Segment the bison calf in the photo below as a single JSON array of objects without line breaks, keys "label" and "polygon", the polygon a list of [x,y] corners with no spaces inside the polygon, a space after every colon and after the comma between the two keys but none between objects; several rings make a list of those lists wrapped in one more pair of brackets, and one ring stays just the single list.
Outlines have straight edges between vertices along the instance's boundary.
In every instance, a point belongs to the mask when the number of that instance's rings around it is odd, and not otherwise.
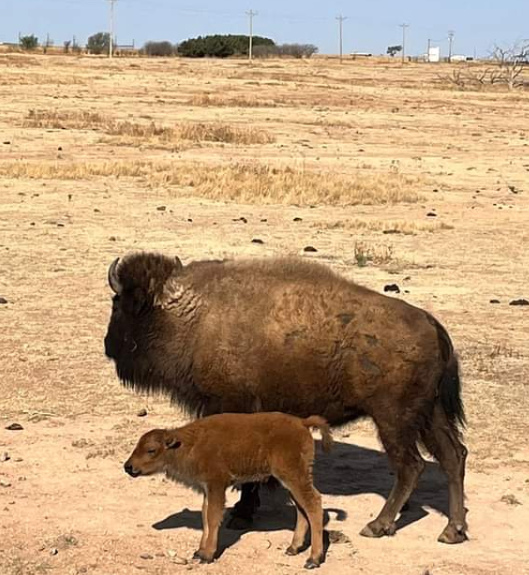
[{"label": "bison calf", "polygon": [[290,492],[297,509],[297,520],[293,538],[286,554],[295,555],[302,548],[309,525],[311,529],[311,554],[304,567],[311,569],[319,566],[323,558],[323,514],[320,493],[313,487],[312,468],[314,457],[314,444],[309,428],[316,427],[321,431],[324,451],[329,451],[332,440],[327,422],[322,417],[314,416],[304,419],[280,413],[259,413],[255,414],[221,414],[203,418],[180,428],[167,430],[153,430],[143,435],[124,467],[126,472],[133,477],[164,472],[169,478],[202,492],[204,496],[202,512],[203,532],[199,548],[194,557],[202,562],[212,562],[217,550],[218,532],[224,511],[226,489],[232,485],[265,480],[273,475]]}]

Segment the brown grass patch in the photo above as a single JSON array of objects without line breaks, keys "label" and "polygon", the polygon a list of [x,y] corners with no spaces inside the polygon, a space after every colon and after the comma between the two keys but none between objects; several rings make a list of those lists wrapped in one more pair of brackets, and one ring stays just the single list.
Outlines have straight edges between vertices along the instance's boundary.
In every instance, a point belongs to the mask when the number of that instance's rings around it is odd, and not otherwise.
[{"label": "brown grass patch", "polygon": [[181,189],[182,194],[246,203],[279,204],[370,205],[417,202],[421,198],[416,190],[420,180],[397,173],[373,174],[358,172],[354,174],[338,174],[334,172],[316,172],[301,168],[279,167],[256,163],[238,163],[214,166],[206,164],[190,163],[184,165],[166,161],[123,161],[64,163],[58,161],[54,163],[16,162],[0,164],[0,175],[13,178],[71,180],[88,179],[92,177],[124,177],[137,178],[144,185],[150,187],[173,187]]},{"label": "brown grass patch", "polygon": [[259,107],[277,107],[277,101],[270,99],[266,99],[250,96],[234,96],[230,97],[226,96],[220,96],[208,94],[198,94],[191,99],[188,103],[193,106],[218,107],[244,107],[248,108]]},{"label": "brown grass patch", "polygon": [[182,141],[195,142],[210,142],[247,145],[258,144],[262,145],[274,142],[275,138],[265,130],[248,127],[241,127],[220,123],[184,123],[173,126],[158,125],[154,122],[146,123],[114,120],[96,112],[82,111],[30,110],[23,123],[23,127],[55,129],[85,129],[101,131],[110,136],[119,136],[121,140],[113,143],[131,145],[144,144],[143,140],[150,140],[154,139],[160,142],[177,144]]},{"label": "brown grass patch", "polygon": [[313,224],[313,227],[323,228],[328,230],[337,229],[347,229],[362,230],[392,234],[415,235],[420,232],[428,232],[432,233],[437,231],[454,229],[454,227],[443,222],[425,222],[405,220],[389,221],[352,219],[354,220],[340,220],[335,222],[321,223]]}]

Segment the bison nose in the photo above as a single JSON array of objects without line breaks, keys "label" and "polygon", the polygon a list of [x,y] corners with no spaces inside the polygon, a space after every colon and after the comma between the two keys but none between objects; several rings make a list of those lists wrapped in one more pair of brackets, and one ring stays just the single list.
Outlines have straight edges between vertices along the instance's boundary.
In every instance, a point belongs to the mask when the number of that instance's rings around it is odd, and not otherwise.
[{"label": "bison nose", "polygon": [[127,463],[124,464],[124,469],[126,473],[132,476],[134,476],[134,472],[132,464],[131,464],[127,462]]}]

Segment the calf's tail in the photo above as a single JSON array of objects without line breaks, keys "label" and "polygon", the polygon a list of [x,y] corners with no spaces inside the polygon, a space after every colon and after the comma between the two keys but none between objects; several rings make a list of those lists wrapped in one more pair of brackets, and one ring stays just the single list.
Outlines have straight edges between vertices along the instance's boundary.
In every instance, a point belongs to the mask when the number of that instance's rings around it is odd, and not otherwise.
[{"label": "calf's tail", "polygon": [[307,428],[318,428],[321,434],[322,440],[322,445],[324,452],[328,453],[332,449],[333,440],[329,425],[327,421],[323,418],[319,416],[311,416],[307,418],[302,420],[302,424]]}]

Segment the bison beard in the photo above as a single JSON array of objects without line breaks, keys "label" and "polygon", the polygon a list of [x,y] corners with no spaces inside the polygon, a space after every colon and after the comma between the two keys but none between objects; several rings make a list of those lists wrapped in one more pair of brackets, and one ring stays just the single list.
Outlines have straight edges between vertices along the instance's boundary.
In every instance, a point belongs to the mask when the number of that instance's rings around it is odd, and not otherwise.
[{"label": "bison beard", "polygon": [[[449,523],[438,539],[446,543],[458,543],[467,539],[463,488],[466,452],[459,429],[465,424],[457,359],[447,332],[431,315],[400,300],[384,296],[340,277],[324,266],[292,259],[274,259],[259,261],[194,262],[184,267],[178,258],[143,253],[129,255],[109,266],[109,283],[115,294],[105,346],[106,355],[114,360],[120,381],[138,391],[163,392],[196,417],[223,412],[281,411],[304,418],[315,413],[324,417],[334,426],[365,416],[372,417],[395,471],[396,482],[379,516],[364,528],[362,535],[376,537],[395,533],[395,519],[415,487],[424,465],[416,444],[421,441],[441,464],[449,480]],[[235,512],[250,517],[259,501],[256,488],[246,485]]]}]

